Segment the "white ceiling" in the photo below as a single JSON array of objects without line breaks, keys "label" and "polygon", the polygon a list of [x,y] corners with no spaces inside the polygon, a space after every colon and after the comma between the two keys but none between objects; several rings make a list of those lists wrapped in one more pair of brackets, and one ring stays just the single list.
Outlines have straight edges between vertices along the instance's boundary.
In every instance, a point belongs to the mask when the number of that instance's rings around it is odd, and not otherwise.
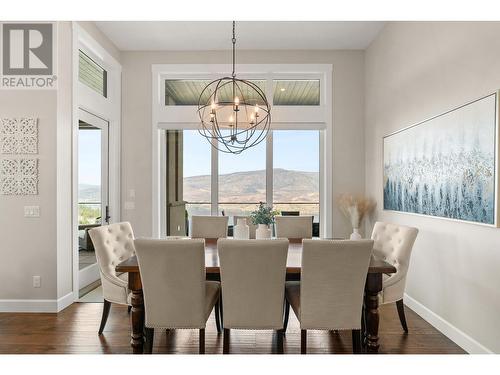
[{"label": "white ceiling", "polygon": [[[275,22],[253,21],[244,21],[236,23],[237,43],[237,49],[366,49],[384,26],[384,22],[340,21],[327,21],[323,22],[311,21],[279,21]],[[158,21],[142,22],[120,21],[108,21],[104,22],[96,22],[97,27],[121,50],[129,51],[144,50],[226,50],[231,48],[232,23],[228,21],[188,21]]]}]

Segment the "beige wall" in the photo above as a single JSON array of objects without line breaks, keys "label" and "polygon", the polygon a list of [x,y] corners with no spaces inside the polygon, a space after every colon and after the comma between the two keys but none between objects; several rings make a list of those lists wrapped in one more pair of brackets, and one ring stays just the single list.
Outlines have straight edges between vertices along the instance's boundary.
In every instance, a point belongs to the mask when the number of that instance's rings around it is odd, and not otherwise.
[{"label": "beige wall", "polygon": [[[56,282],[56,192],[54,188],[56,179],[56,150],[55,146],[56,132],[56,91],[0,90],[0,117],[16,117],[33,116],[38,118],[39,134],[39,194],[31,196],[0,195],[0,236],[1,240],[0,251],[3,260],[0,264],[0,299],[55,299]],[[24,218],[24,205],[40,205],[40,218]],[[32,286],[32,275],[38,275],[42,277],[42,288],[36,289]],[[10,156],[1,154],[2,158]]]},{"label": "beige wall", "polygon": [[[58,90],[0,90],[0,117],[14,117],[33,116],[39,118],[39,173],[39,194],[32,196],[14,196],[0,195],[0,255],[3,260],[0,264],[0,311],[15,308],[33,310],[41,309],[45,311],[55,308],[56,301],[66,296],[65,302],[71,299],[73,278],[72,273],[72,203],[71,199],[72,161],[72,24],[68,22],[57,22],[57,66]],[[119,57],[119,51],[90,23],[83,23],[83,27],[115,56]],[[24,218],[24,208],[28,205],[40,205],[40,218]],[[42,280],[41,288],[33,288],[31,279],[33,275],[41,276]]]},{"label": "beige wall", "polygon": [[[137,235],[147,236],[152,234],[151,180],[152,176],[151,91],[151,64],[174,63],[220,64],[230,62],[230,52],[122,52],[122,153],[122,202],[134,200],[128,196],[130,188],[135,190],[135,210],[122,210],[122,219],[131,221]],[[332,170],[334,194],[345,192],[362,192],[364,185],[364,93],[364,53],[360,51],[238,51],[238,63],[284,64],[289,63],[324,63],[333,65],[333,144],[334,162]],[[334,234],[338,236],[349,234],[349,227],[339,212],[335,209],[333,226]]]},{"label": "beige wall", "polygon": [[492,351],[499,353],[500,311],[500,229],[433,218],[386,212],[382,211],[382,136],[492,92],[500,88],[500,79],[498,37],[500,33],[500,23],[447,23],[443,22],[427,23],[401,23],[388,23],[366,52],[366,129],[365,133],[366,153],[366,192],[378,198],[378,219],[417,227],[420,231],[413,252],[407,284],[407,295],[479,343],[468,346],[475,351],[482,351],[481,345]]}]

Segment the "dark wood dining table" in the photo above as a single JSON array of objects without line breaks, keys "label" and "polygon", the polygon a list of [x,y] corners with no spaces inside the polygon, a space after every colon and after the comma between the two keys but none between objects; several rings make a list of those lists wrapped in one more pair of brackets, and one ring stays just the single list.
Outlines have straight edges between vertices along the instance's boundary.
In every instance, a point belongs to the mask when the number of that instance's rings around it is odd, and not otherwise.
[{"label": "dark wood dining table", "polygon": [[[378,339],[379,316],[378,307],[378,295],[382,288],[383,274],[396,273],[395,267],[381,259],[372,256],[365,285],[364,308],[366,325],[363,334],[364,345],[367,353],[377,353],[379,348]],[[116,272],[123,273],[128,273],[128,287],[131,292],[131,344],[134,354],[142,354],[144,346],[144,315],[145,311],[140,272],[136,255],[116,265]],[[287,263],[286,276],[287,280],[300,280],[302,248],[302,241],[290,239]],[[207,280],[220,280],[220,270],[216,239],[205,239],[205,259]]]}]

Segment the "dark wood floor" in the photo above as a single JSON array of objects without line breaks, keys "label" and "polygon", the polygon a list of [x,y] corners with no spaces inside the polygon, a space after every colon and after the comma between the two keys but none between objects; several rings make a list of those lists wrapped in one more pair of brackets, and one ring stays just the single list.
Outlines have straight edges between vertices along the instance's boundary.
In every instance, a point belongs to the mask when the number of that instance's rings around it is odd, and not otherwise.
[{"label": "dark wood floor", "polygon": [[[102,303],[76,303],[58,314],[40,314],[0,313],[0,353],[131,353],[129,326],[129,318],[126,308],[113,305],[105,331],[101,337],[97,335],[102,309]],[[407,307],[407,317],[410,333],[405,335],[400,327],[395,305],[381,306],[380,327],[380,352],[394,354],[402,353],[417,354],[431,354],[464,353],[464,351],[422,319]],[[231,331],[231,353],[269,354],[275,351],[276,338],[271,331]],[[198,334],[196,330],[181,330],[168,333],[156,330],[154,353],[198,353]],[[351,335],[349,331],[337,333],[322,331],[309,331],[308,336],[308,353],[351,353]],[[291,311],[289,326],[284,343],[286,354],[300,354],[300,332],[297,320]],[[222,354],[222,335],[217,335],[213,314],[207,323],[206,338],[206,353]]]}]

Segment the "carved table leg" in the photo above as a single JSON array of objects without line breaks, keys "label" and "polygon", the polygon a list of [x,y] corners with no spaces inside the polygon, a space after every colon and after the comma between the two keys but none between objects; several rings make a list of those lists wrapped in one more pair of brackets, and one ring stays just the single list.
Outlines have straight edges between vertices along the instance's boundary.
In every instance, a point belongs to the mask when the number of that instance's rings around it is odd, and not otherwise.
[{"label": "carved table leg", "polygon": [[142,285],[139,273],[135,273],[129,272],[129,288],[132,293],[131,302],[132,306],[131,315],[131,344],[134,354],[143,354],[144,338],[144,305],[142,289]]},{"label": "carved table leg", "polygon": [[379,323],[378,300],[378,295],[382,288],[382,274],[378,273],[370,273],[367,277],[365,288],[365,300],[364,300],[366,324],[365,329],[366,349],[368,353],[377,353],[379,348],[378,339],[379,341],[378,333]]}]

